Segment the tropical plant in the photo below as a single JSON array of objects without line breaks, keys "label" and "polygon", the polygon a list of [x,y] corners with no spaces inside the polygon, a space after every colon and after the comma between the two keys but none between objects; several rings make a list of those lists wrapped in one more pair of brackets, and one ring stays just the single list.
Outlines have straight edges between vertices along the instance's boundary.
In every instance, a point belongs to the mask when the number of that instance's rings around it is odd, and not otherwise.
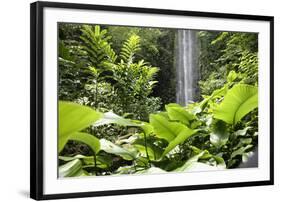
[{"label": "tropical plant", "polygon": [[[251,112],[257,107],[257,87],[244,84],[237,84],[224,91],[219,95],[224,98],[220,103],[212,104],[217,97],[205,98],[209,104],[204,108],[198,103],[186,108],[176,104],[172,104],[166,105],[166,111],[150,115],[149,122],[145,122],[136,120],[126,119],[117,115],[112,112],[102,113],[81,105],[64,102],[60,102],[60,134],[59,138],[60,152],[68,140],[80,141],[85,143],[93,150],[93,156],[84,156],[78,155],[70,157],[64,156],[60,156],[60,160],[67,163],[60,166],[61,176],[100,175],[107,174],[142,173],[178,171],[220,169],[229,168],[244,160],[250,155],[254,145],[252,144],[255,140],[256,134],[251,131],[251,125],[240,125],[238,131],[237,127],[243,118]],[[98,139],[92,135],[82,131],[89,126],[93,127],[97,127],[110,124],[119,125],[127,128],[128,133],[114,142],[104,139]],[[130,133],[130,128],[138,128],[137,132]],[[203,139],[203,143],[200,145],[199,139]],[[64,126],[71,124],[71,127]],[[230,109],[228,105],[232,106]]]},{"label": "tropical plant", "polygon": [[64,177],[154,173],[181,172],[234,168],[251,156],[258,142],[258,66],[256,34],[221,32],[211,32],[203,31],[198,34],[202,45],[200,50],[201,90],[202,100],[183,106],[174,103],[175,93],[175,87],[173,63],[173,55],[175,31],[171,30],[154,28],[148,29],[106,26],[61,24],[59,31],[60,38],[59,43],[59,142],[58,146],[59,158],[59,176]]}]

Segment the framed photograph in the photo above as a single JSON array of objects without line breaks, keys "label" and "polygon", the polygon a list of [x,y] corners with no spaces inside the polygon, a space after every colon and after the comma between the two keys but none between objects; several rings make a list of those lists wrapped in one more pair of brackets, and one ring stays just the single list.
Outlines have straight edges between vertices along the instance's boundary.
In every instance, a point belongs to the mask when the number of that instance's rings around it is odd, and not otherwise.
[{"label": "framed photograph", "polygon": [[31,198],[38,200],[81,197],[160,192],[265,185],[273,185],[273,59],[273,48],[274,18],[270,16],[247,15],[191,11],[125,7],[49,2],[36,2],[31,4],[31,172],[30,187]]}]

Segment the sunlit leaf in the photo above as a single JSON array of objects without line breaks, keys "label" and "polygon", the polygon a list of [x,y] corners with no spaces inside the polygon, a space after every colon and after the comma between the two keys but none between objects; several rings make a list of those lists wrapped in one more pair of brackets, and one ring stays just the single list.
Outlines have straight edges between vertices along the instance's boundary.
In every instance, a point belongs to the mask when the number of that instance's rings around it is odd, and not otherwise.
[{"label": "sunlit leaf", "polygon": [[169,145],[166,147],[162,157],[164,156],[179,144],[183,143],[185,140],[195,133],[196,133],[196,130],[193,130],[189,128],[185,125],[181,123],[175,122],[171,122],[162,116],[158,114],[154,115],[150,115],[150,124],[153,126],[156,136],[164,139],[168,141]]},{"label": "sunlit leaf", "polygon": [[59,166],[59,177],[68,177],[79,176],[80,174],[80,172],[82,168],[82,163],[79,159],[75,159],[71,161],[70,161],[67,163],[63,165]]},{"label": "sunlit leaf", "polygon": [[124,159],[127,160],[131,160],[135,159],[137,154],[136,151],[130,151],[127,149],[121,147],[105,139],[100,139],[101,149],[102,150],[108,153],[114,154],[120,156]]},{"label": "sunlit leaf", "polygon": [[83,129],[87,127],[102,117],[102,114],[88,107],[73,103],[61,101],[59,103],[59,151],[61,151],[69,139],[70,135]]},{"label": "sunlit leaf", "polygon": [[179,121],[185,124],[189,125],[190,121],[195,119],[195,116],[187,111],[182,107],[178,107],[171,105],[166,105],[165,107],[168,113],[170,120]]},{"label": "sunlit leaf", "polygon": [[175,122],[171,122],[162,116],[158,114],[154,114],[150,115],[150,124],[153,126],[154,130],[155,133],[157,137],[162,138],[170,142],[175,138],[178,137],[176,136],[187,128],[184,124]]},{"label": "sunlit leaf", "polygon": [[166,155],[168,153],[178,145],[182,143],[188,138],[197,132],[194,130],[188,129],[190,128],[186,128],[180,132],[172,141],[170,141],[168,145],[165,149],[163,155],[162,153],[162,157]]},{"label": "sunlit leaf", "polygon": [[122,117],[117,115],[114,113],[110,111],[111,112],[106,112],[102,118],[94,123],[93,126],[99,126],[109,124],[116,124],[122,126],[139,126],[139,125],[133,122],[129,119],[126,119]]},{"label": "sunlit leaf", "polygon": [[235,125],[238,121],[240,121],[243,117],[254,109],[258,107],[258,88],[255,86],[248,85],[244,84],[238,84],[228,91],[223,100],[218,107],[214,109],[214,117],[217,119],[223,120],[227,123]]},{"label": "sunlit leaf", "polygon": [[77,133],[74,133],[69,136],[69,140],[73,140],[81,142],[88,145],[92,150],[93,152],[98,153],[100,149],[100,144],[99,139],[92,135],[87,133],[79,132],[75,132]]}]

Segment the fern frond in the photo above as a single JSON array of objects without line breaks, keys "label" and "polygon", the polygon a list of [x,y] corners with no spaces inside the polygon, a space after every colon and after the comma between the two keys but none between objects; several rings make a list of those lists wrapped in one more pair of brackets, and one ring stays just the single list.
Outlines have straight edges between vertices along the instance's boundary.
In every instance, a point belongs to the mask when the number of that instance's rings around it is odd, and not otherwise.
[{"label": "fern frond", "polygon": [[140,47],[140,37],[138,35],[134,34],[133,34],[125,41],[121,49],[121,54],[120,52],[121,59],[127,63],[129,63],[133,62],[134,56],[141,48]]},{"label": "fern frond", "polygon": [[80,38],[83,42],[82,48],[83,46],[83,48],[88,54],[89,59],[92,64],[91,65],[96,67],[99,68],[103,68],[104,61],[115,62],[117,58],[117,57],[109,42],[108,41],[112,38],[109,36],[107,36],[107,30],[105,29],[101,29],[100,26],[96,25],[97,26],[84,25],[81,30],[82,34]]}]

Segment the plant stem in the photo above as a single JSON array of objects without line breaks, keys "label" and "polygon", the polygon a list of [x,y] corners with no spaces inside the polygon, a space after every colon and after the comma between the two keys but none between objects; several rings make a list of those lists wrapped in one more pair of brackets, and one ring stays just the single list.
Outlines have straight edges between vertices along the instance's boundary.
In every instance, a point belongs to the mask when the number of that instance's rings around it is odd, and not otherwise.
[{"label": "plant stem", "polygon": [[149,164],[150,168],[151,167],[151,163],[148,153],[147,144],[147,140],[145,132],[144,134],[145,146],[146,154]]},{"label": "plant stem", "polygon": [[95,107],[97,110],[98,104],[98,78],[96,78],[96,83],[95,96]]}]

